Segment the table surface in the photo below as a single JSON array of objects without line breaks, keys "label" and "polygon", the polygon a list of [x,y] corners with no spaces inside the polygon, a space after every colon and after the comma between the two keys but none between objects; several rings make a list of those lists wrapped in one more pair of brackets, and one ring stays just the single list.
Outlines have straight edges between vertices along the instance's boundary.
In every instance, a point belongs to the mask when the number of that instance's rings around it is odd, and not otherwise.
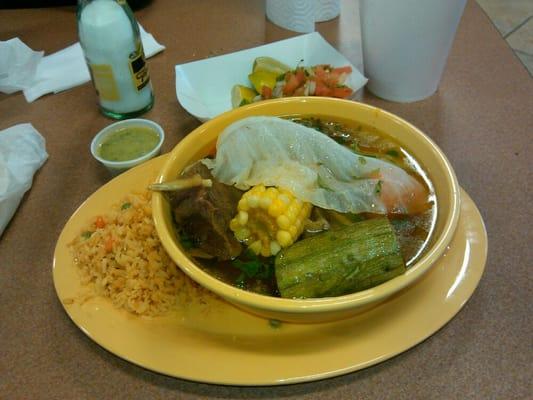
[{"label": "table surface", "polygon": [[[390,103],[365,94],[362,100],[399,115],[425,131],[448,155],[460,182],[478,205],[488,229],[489,251],[485,273],[478,288],[461,312],[447,325],[423,343],[393,359],[361,371],[323,381],[280,387],[242,388],[200,384],[159,375],[130,364],[100,348],[70,322],[54,292],[51,269],[55,243],[67,219],[88,196],[110,179],[106,171],[90,157],[89,145],[94,133],[111,122],[98,113],[94,91],[90,83],[59,94],[47,96],[28,105],[22,94],[0,95],[0,130],[22,122],[31,122],[45,137],[50,158],[34,178],[34,182],[0,241],[0,397],[8,399],[74,398],[79,399],[120,398],[286,398],[495,399],[528,398],[533,392],[530,369],[533,364],[531,280],[532,257],[531,208],[533,109],[533,80],[474,1],[468,2],[438,92],[426,101],[409,104]],[[164,126],[167,136],[163,151],[169,151],[199,123],[176,103],[173,65],[255,46],[296,35],[265,21],[263,1],[183,1],[159,0],[136,12],[137,18],[167,49],[149,61],[156,99],[154,109],[144,116]],[[0,11],[0,41],[18,36],[33,49],[52,53],[78,40],[74,7]],[[353,62],[359,61],[354,2],[345,1],[340,19],[316,25],[318,31]]]}]

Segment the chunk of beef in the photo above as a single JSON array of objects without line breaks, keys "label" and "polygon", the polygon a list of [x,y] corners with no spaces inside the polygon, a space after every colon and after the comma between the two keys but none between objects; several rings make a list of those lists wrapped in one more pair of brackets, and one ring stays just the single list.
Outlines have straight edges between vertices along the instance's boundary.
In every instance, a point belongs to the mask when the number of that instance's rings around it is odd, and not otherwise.
[{"label": "chunk of beef", "polygon": [[188,177],[198,174],[204,179],[212,179],[212,187],[197,187],[168,193],[175,220],[177,224],[192,240],[197,247],[220,260],[227,260],[232,259],[239,255],[242,249],[240,244],[235,238],[229,227],[230,220],[235,216],[238,202],[243,193],[237,189],[221,183],[214,179],[209,169],[204,165],[198,162],[186,170],[181,176]]}]

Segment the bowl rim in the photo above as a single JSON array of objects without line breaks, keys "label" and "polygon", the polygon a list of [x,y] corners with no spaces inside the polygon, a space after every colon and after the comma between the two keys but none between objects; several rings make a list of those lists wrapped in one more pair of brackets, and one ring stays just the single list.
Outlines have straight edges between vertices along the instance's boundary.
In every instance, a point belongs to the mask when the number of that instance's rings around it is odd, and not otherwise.
[{"label": "bowl rim", "polygon": [[290,97],[255,103],[226,112],[196,128],[174,147],[159,174],[156,182],[161,182],[168,176],[178,154],[183,153],[182,148],[194,147],[196,138],[225,120],[232,120],[231,123],[254,114],[248,112],[272,107],[276,104],[291,103],[344,104],[350,107],[359,107],[382,115],[407,128],[415,134],[432,149],[433,156],[438,158],[451,185],[450,200],[450,215],[446,221],[441,234],[424,255],[403,274],[372,288],[342,296],[304,299],[293,299],[281,298],[249,292],[226,283],[210,275],[195,264],[179,247],[165,227],[164,212],[164,196],[160,193],[154,193],[152,199],[153,218],[157,233],[164,247],[179,268],[200,285],[230,301],[251,308],[271,312],[299,314],[323,313],[341,311],[377,302],[391,296],[413,283],[429,270],[436,260],[444,253],[456,230],[460,213],[460,188],[454,171],[448,159],[435,142],[415,126],[396,115],[377,107],[354,101],[320,97]]},{"label": "bowl rim", "polygon": [[[133,118],[115,122],[108,125],[99,131],[94,137],[91,142],[90,148],[92,156],[98,161],[107,167],[114,169],[129,168],[153,157],[160,151],[165,138],[165,134],[163,128],[155,122],[151,120],[139,118]],[[113,161],[103,158],[98,155],[97,148],[105,137],[118,127],[132,125],[142,125],[152,128],[158,134],[159,140],[155,147],[147,153],[134,159],[119,161]]]}]

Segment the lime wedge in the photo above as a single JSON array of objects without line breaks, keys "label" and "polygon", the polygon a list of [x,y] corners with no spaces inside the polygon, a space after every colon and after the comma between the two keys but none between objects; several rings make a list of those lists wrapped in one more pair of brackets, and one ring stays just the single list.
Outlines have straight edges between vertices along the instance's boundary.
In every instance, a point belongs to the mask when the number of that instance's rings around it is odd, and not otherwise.
[{"label": "lime wedge", "polygon": [[232,107],[235,108],[239,107],[243,105],[251,103],[257,94],[254,90],[248,87],[240,85],[236,85],[232,87],[231,95]]},{"label": "lime wedge", "polygon": [[261,71],[272,73],[278,76],[283,74],[290,70],[290,67],[273,58],[264,56],[266,57],[259,57],[254,60],[252,72]]},{"label": "lime wedge", "polygon": [[275,87],[278,74],[270,72],[264,71],[256,71],[251,74],[248,77],[253,86],[258,93],[261,93],[262,87],[266,86],[272,89]]}]

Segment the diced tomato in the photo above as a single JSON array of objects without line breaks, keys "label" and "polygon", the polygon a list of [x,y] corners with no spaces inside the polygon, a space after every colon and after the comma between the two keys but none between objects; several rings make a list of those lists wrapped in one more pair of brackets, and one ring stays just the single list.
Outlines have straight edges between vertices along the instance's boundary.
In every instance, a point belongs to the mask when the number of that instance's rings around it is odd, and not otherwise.
[{"label": "diced tomato", "polygon": [[332,72],[335,73],[339,74],[339,75],[343,73],[349,74],[353,71],[352,70],[351,66],[344,66],[342,67],[338,67],[333,69]]},{"label": "diced tomato", "polygon": [[[287,72],[284,77],[284,84],[282,91],[284,96],[305,96],[305,86],[307,82],[314,81],[315,90],[310,95],[343,98],[347,98],[351,96],[353,92],[349,87],[343,85],[341,79],[352,72],[352,68],[348,65],[334,68],[331,65],[324,64],[313,66],[310,75],[306,75],[306,69],[298,66],[295,70]],[[272,90],[264,87],[261,93],[264,99],[272,98]]]},{"label": "diced tomato", "polygon": [[324,81],[324,77],[325,76],[321,77],[316,76],[312,79],[318,84],[326,85]]},{"label": "diced tomato", "polygon": [[319,81],[317,79],[316,84],[315,95],[318,96],[331,96],[332,92],[332,89],[328,87],[323,83],[325,82]]},{"label": "diced tomato", "polygon": [[296,96],[304,96],[305,94],[305,88],[304,86],[300,86],[294,91],[293,95]]},{"label": "diced tomato", "polygon": [[262,86],[261,95],[263,99],[271,99],[272,97],[272,90],[270,87],[266,86]]},{"label": "diced tomato", "polygon": [[298,87],[299,86],[300,86],[305,82],[306,78],[305,73],[303,68],[297,68],[295,75],[299,83]]},{"label": "diced tomato", "polygon": [[334,72],[330,72],[332,73],[327,74],[327,76],[324,80],[328,87],[332,88],[336,87],[339,83],[340,74]]},{"label": "diced tomato", "polygon": [[283,88],[283,94],[286,95],[292,95],[295,90],[299,85],[299,82],[297,78],[294,74],[289,72],[286,76],[286,82]]},{"label": "diced tomato", "polygon": [[326,72],[323,65],[318,65],[313,68],[313,71],[315,75],[318,79],[324,79],[326,75]]},{"label": "diced tomato", "polygon": [[106,225],[105,221],[102,216],[98,216],[95,221],[95,224],[96,228],[104,228]]},{"label": "diced tomato", "polygon": [[333,87],[332,95],[333,97],[342,98],[344,99],[350,97],[352,93],[352,89],[348,87],[335,87],[334,89]]}]

